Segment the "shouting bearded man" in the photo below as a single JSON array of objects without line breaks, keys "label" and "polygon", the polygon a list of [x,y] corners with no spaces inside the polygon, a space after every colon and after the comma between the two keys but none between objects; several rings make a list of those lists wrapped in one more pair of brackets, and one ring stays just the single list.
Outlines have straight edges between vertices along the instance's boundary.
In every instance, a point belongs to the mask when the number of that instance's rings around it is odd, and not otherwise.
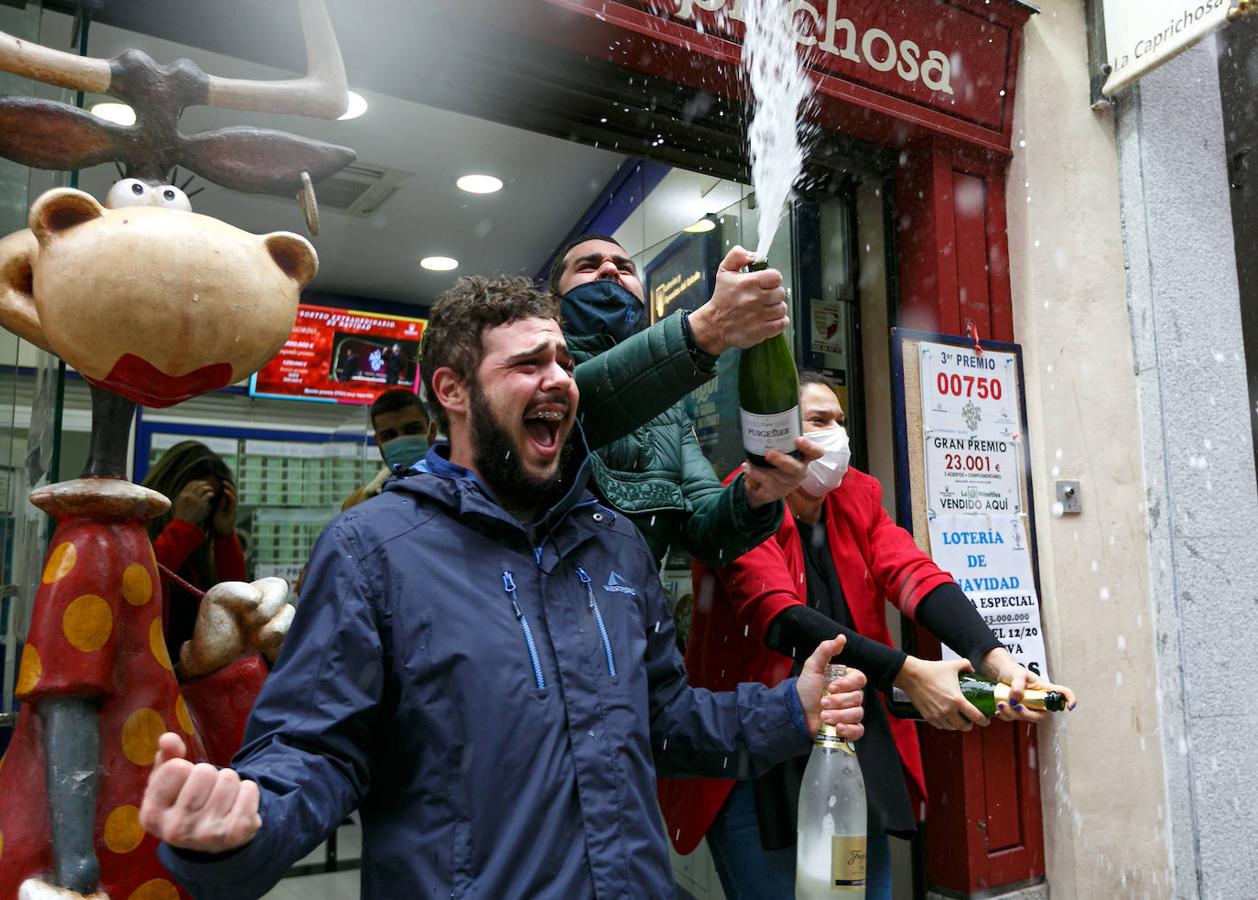
[{"label": "shouting bearded man", "polygon": [[842,639],[822,641],[797,678],[718,694],[688,687],[653,557],[631,521],[600,504],[587,488],[589,457],[575,418],[579,396],[559,319],[559,302],[518,279],[464,278],[434,306],[423,344],[423,379],[433,414],[449,441],[434,444],[414,474],[388,482],[382,494],[344,513],[321,537],[307,572],[307,589],[282,653],[254,709],[242,750],[229,770],[188,763],[178,736],[165,734],[140,814],[145,827],[164,841],[162,861],[198,898],[258,898],[358,806],[364,826],[362,895],[367,898],[441,896],[565,898],[672,895],[674,888],[655,793],[655,773],[751,778],[806,750],[822,720],[858,738],[863,675],[852,670],[823,697],[823,665],[842,648]]}]

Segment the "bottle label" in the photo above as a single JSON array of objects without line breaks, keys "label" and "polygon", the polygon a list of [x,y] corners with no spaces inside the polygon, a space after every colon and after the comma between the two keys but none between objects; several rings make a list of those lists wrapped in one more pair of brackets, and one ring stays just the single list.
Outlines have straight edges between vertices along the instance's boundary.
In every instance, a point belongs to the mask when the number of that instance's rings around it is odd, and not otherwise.
[{"label": "bottle label", "polygon": [[799,407],[795,406],[783,412],[770,415],[759,415],[740,409],[744,448],[749,453],[762,456],[770,449],[789,454],[794,451],[796,438],[800,435]]},{"label": "bottle label", "polygon": [[832,837],[831,889],[836,892],[854,888],[864,889],[866,881],[866,836],[838,836]]}]

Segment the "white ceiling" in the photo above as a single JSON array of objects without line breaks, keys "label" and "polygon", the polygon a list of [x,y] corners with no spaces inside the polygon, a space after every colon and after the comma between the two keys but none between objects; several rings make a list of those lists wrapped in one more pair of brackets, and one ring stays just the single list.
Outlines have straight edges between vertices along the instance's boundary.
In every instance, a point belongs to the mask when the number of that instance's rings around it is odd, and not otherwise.
[{"label": "white ceiling", "polygon": [[[414,177],[368,219],[357,219],[324,208],[316,244],[321,269],[311,289],[399,302],[428,304],[461,274],[535,274],[626,159],[621,155],[362,90],[370,105],[366,114],[355,121],[333,122],[288,116],[267,116],[199,107],[186,111],[180,129],[187,133],[231,125],[255,125],[289,131],[354,148],[362,161],[414,173]],[[291,74],[191,47],[97,24],[90,31],[89,55],[107,58],[134,46],[163,64],[187,56],[211,74],[232,77],[282,78]],[[256,233],[283,230],[305,233],[295,201],[235,193],[198,180],[188,189],[207,188],[192,200],[195,209]],[[468,195],[455,187],[455,178],[468,173],[495,174],[507,184],[495,195]],[[48,46],[69,47],[69,17],[46,14],[40,42]],[[101,199],[117,176],[111,165],[81,172],[80,187]],[[431,255],[455,256],[461,263],[457,272],[435,273],[418,268],[418,259]]]}]

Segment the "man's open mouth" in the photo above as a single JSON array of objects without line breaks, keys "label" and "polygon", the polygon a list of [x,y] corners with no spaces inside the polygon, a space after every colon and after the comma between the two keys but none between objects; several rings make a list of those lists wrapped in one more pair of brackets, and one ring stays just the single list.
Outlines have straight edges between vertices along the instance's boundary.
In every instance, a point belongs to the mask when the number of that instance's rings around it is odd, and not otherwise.
[{"label": "man's open mouth", "polygon": [[558,449],[560,432],[567,417],[567,410],[557,405],[549,405],[533,411],[526,415],[524,420],[525,428],[530,438],[542,453],[548,455]]}]

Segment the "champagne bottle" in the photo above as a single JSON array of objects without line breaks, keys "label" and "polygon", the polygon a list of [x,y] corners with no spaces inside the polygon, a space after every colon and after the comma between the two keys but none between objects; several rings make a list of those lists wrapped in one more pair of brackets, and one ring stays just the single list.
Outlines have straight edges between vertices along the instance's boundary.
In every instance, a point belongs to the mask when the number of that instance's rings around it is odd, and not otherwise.
[{"label": "champagne bottle", "polygon": [[[959,681],[962,693],[980,712],[989,717],[996,715],[998,702],[1008,704],[1010,686],[974,672],[959,672]],[[1066,706],[1065,696],[1059,692],[1034,689],[1026,689],[1022,701],[1022,706],[1041,711],[1062,711]],[[905,692],[894,687],[892,696],[888,701],[888,707],[891,713],[900,718],[921,720],[922,716],[914,706]]]},{"label": "champagne bottle", "polygon": [[[805,771],[798,804],[796,883],[796,900],[819,900],[823,898],[865,898],[867,812],[864,782],[853,744],[838,736],[834,726],[821,724]],[[846,671],[843,665],[831,664],[826,666],[826,680],[829,685]]]},{"label": "champagne bottle", "polygon": [[[794,443],[801,433],[798,379],[794,360],[784,334],[779,334],[740,352],[738,376],[739,405],[744,447],[748,459],[753,465],[766,466],[765,454],[771,449],[799,457]],[[748,267],[749,272],[767,269],[767,261],[757,261]]]}]

